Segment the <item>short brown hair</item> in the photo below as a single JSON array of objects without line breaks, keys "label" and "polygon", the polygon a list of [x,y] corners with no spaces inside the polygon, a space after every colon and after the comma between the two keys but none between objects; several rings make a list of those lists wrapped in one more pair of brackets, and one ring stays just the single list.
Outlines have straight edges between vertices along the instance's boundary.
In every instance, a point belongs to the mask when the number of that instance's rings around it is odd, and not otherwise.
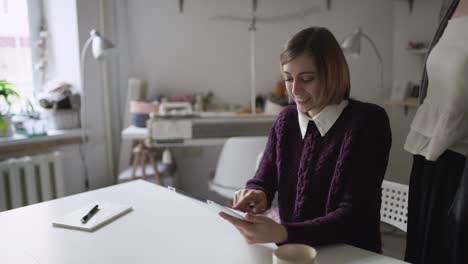
[{"label": "short brown hair", "polygon": [[324,85],[320,95],[320,105],[337,104],[343,100],[349,98],[350,92],[350,79],[349,68],[345,57],[338,42],[331,32],[327,29],[322,27],[309,27],[295,34],[286,44],[280,56],[281,66],[288,63],[301,55],[306,54],[313,58],[317,66],[319,81]]}]

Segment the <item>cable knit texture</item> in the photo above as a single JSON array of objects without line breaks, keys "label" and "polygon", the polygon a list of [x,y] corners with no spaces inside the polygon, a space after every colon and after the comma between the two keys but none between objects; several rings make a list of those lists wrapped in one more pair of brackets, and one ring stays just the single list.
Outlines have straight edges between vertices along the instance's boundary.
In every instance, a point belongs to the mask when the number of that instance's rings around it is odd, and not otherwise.
[{"label": "cable knit texture", "polygon": [[302,243],[314,246],[336,243],[345,243],[375,252],[381,252],[381,245],[379,224],[380,220],[381,184],[386,170],[391,143],[391,134],[388,117],[384,110],[379,106],[350,99],[348,104],[330,130],[322,137],[313,121],[309,122],[304,140],[301,136],[296,106],[289,106],[281,112],[270,132],[268,142],[261,162],[255,176],[247,182],[246,188],[265,191],[270,206],[276,192],[278,196],[278,203],[281,222],[288,230],[288,240],[284,243]]}]

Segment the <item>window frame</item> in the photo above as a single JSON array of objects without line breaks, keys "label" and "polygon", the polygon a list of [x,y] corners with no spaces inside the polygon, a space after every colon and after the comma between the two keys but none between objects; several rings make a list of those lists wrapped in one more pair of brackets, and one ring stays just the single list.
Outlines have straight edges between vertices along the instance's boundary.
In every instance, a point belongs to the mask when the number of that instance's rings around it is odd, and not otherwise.
[{"label": "window frame", "polygon": [[[40,59],[40,49],[36,47],[35,43],[39,40],[40,33],[41,29],[46,27],[46,23],[44,11],[44,5],[43,0],[27,0],[28,12],[28,20],[30,36],[29,35],[30,40],[32,72],[33,92],[34,95],[41,91],[43,84],[41,78],[41,72],[35,69],[35,65],[37,64]],[[47,66],[44,70],[47,71]]]}]

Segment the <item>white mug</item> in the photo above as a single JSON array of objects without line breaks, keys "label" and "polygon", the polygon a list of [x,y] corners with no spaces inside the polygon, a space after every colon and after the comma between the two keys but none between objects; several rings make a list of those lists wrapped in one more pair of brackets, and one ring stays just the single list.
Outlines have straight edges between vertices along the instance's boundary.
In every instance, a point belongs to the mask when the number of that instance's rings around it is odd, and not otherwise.
[{"label": "white mug", "polygon": [[301,244],[286,244],[279,247],[273,251],[273,264],[318,264],[317,259],[317,254],[316,250],[312,247],[307,245]]}]

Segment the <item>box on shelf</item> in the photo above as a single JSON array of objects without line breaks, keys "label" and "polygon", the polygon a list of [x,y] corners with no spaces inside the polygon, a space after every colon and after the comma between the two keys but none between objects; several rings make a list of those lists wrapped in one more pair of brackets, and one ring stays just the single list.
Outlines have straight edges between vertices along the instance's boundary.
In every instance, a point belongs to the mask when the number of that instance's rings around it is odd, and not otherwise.
[{"label": "box on shelf", "polygon": [[80,127],[79,110],[44,110],[42,113],[43,117],[47,122],[48,129],[52,130],[56,130],[75,129]]},{"label": "box on shelf", "polygon": [[149,114],[153,112],[158,112],[159,110],[159,105],[155,103],[134,100],[130,102],[129,110],[130,114],[130,123],[135,126],[138,127],[146,127],[146,123],[149,118]]}]

